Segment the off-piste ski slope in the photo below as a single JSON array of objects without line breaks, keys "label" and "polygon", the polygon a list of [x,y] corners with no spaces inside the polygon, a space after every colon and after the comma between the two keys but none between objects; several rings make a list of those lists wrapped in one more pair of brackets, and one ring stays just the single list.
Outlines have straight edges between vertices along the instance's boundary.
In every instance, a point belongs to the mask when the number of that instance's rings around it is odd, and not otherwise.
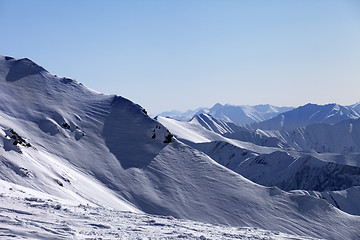
[{"label": "off-piste ski slope", "polygon": [[[266,187],[256,184],[216,162],[204,153],[193,148],[173,137],[161,123],[147,116],[143,108],[122,97],[97,93],[70,79],[53,75],[28,59],[16,59],[8,57],[0,57],[0,174],[2,190],[0,203],[2,207],[1,215],[3,226],[0,231],[4,238],[19,237],[36,238],[77,238],[88,237],[91,231],[105,238],[114,237],[116,233],[131,238],[130,228],[140,225],[138,231],[141,238],[161,225],[181,225],[171,237],[197,238],[208,237],[219,238],[208,233],[198,234],[198,229],[211,232],[211,223],[224,230],[218,231],[234,233],[221,225],[234,227],[235,235],[227,238],[236,238],[237,234],[245,234],[242,227],[253,227],[248,231],[256,231],[250,238],[261,237],[265,231],[274,239],[290,234],[308,237],[332,239],[356,239],[360,237],[360,217],[347,213],[306,191],[285,192],[275,187]],[[129,221],[127,231],[121,218],[128,213],[134,221]],[[149,218],[151,229],[141,224]],[[166,238],[166,232],[161,235],[152,235],[156,238]],[[172,216],[163,223],[160,216]],[[203,223],[190,223],[185,220],[199,221]],[[189,225],[193,226],[192,232],[187,232]],[[172,217],[183,219],[174,221]],[[146,214],[159,215],[150,217]]]}]

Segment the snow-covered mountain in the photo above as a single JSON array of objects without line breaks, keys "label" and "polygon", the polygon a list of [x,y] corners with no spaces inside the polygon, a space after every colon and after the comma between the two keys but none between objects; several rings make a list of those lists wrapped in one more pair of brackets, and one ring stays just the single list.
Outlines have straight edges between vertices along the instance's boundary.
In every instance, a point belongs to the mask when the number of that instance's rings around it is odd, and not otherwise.
[{"label": "snow-covered mountain", "polygon": [[[238,140],[245,142],[250,142],[261,146],[276,147],[291,147],[283,141],[277,137],[267,136],[271,134],[264,134],[262,131],[260,135],[257,132],[235,124],[231,122],[226,122],[222,120],[216,118],[208,114],[197,114],[187,123],[185,123],[185,128],[192,128],[192,126],[201,126],[205,129],[219,134],[225,137]],[[180,124],[176,119],[173,123]]]},{"label": "snow-covered mountain", "polygon": [[290,107],[277,107],[269,104],[265,105],[261,105],[249,106],[247,105],[235,106],[227,104],[225,105],[218,103],[211,108],[199,108],[195,110],[189,110],[183,113],[178,111],[165,112],[158,114],[158,116],[169,117],[178,120],[185,121],[190,120],[193,116],[201,114],[208,114],[214,117],[219,120],[226,122],[230,122],[234,123],[238,125],[246,124],[263,121],[271,118],[276,116],[280,113],[288,111],[294,108]]},{"label": "snow-covered mountain", "polygon": [[[254,143],[261,146],[277,147],[296,150],[341,153],[359,151],[360,142],[358,139],[358,120],[360,114],[357,113],[358,104],[347,106],[342,106],[335,104],[322,105],[308,104],[281,114],[269,120],[248,125],[240,126],[231,122],[217,118],[207,113],[202,113],[196,114],[189,122],[196,122],[201,125],[206,129],[220,134],[225,137],[242,141]],[[209,110],[203,110],[203,112],[209,112]],[[221,108],[222,104],[217,106]]]},{"label": "snow-covered mountain", "polygon": [[[312,124],[305,127],[295,129],[290,131],[278,130],[267,131],[259,130],[255,131],[261,135],[267,137],[272,137],[278,139],[283,144],[296,150],[309,151],[315,151],[321,153],[327,152],[334,153],[345,153],[360,152],[360,119],[350,119],[348,120],[344,120],[335,124],[320,123],[318,124]],[[235,132],[227,135],[225,135],[234,138],[239,134]]]},{"label": "snow-covered mountain", "polygon": [[165,117],[169,117],[177,120],[186,121],[190,120],[197,112],[207,111],[210,108],[202,107],[201,107],[194,110],[188,110],[184,112],[178,111],[177,110],[167,111],[160,113],[154,116],[154,117],[159,116]]},{"label": "snow-covered mountain", "polygon": [[[159,119],[163,124],[171,129],[179,137],[195,148],[205,153],[221,164],[255,182],[267,186],[276,186],[286,191],[295,189],[323,191],[328,190],[342,190],[353,186],[360,185],[360,153],[360,126],[360,119],[352,120],[345,120],[333,125],[324,123],[311,125],[290,131],[265,131],[259,130],[255,132],[233,124],[224,122],[206,114],[201,114],[193,118],[197,120],[186,123],[181,123],[185,129],[196,131],[192,134],[183,135],[183,131],[179,132],[175,126],[181,122],[168,119]],[[276,147],[280,149],[264,152],[255,149],[251,146],[242,146],[227,138],[253,143],[260,146]],[[208,140],[202,142],[201,138],[193,139],[195,135],[202,136]],[[225,126],[231,130],[224,131],[218,126]],[[314,151],[321,153],[336,153],[334,154],[318,154],[309,152]],[[219,133],[224,139],[213,133]],[[203,129],[194,127],[201,125]],[[302,151],[297,154],[294,150]]]},{"label": "snow-covered mountain", "polygon": [[[330,154],[322,154],[307,152],[297,152],[288,145],[285,148],[280,141],[276,141],[277,138],[260,138],[262,145],[252,142],[257,138],[251,138],[252,141],[240,141],[236,139],[230,139],[208,129],[199,127],[200,124],[189,122],[185,123],[171,119],[163,118],[157,118],[160,122],[171,130],[178,138],[195,148],[205,153],[222,165],[261,185],[270,186],[276,186],[284,190],[293,190],[297,189],[322,191],[327,190],[342,190],[353,186],[360,185],[360,154],[353,153],[348,155]],[[266,140],[273,141],[274,146],[264,146]],[[181,129],[188,129],[186,132]]]},{"label": "snow-covered mountain", "polygon": [[360,115],[360,102],[358,102],[349,106],[347,107],[349,107],[353,110]]},{"label": "snow-covered mountain", "polygon": [[236,132],[232,129],[237,127],[236,125],[232,123],[228,123],[217,119],[208,114],[196,114],[190,121],[190,123],[202,125],[205,129],[218,133],[223,134],[228,133],[232,133]]},{"label": "snow-covered mountain", "polygon": [[[199,151],[176,139],[172,135],[188,134],[188,138],[195,139],[199,142],[211,142],[215,139],[224,140],[223,136],[207,130],[200,124],[192,124],[193,128],[188,130],[186,125],[177,125],[172,134],[166,129],[176,122],[169,121],[166,127],[162,124],[161,118],[157,121],[147,116],[143,108],[122,97],[100,94],[90,90],[73,80],[54,76],[28,59],[15,59],[8,57],[0,57],[0,174],[1,184],[7,191],[1,196],[12,201],[14,205],[7,207],[1,202],[6,227],[0,230],[3,236],[24,236],[19,233],[25,231],[26,226],[15,225],[16,221],[37,225],[31,231],[35,238],[45,238],[50,235],[43,235],[44,228],[61,238],[68,237],[63,231],[72,231],[75,237],[84,232],[82,222],[84,218],[78,219],[84,212],[77,213],[75,226],[69,227],[69,217],[78,210],[73,210],[69,207],[59,207],[58,203],[68,206],[80,206],[102,219],[113,218],[112,211],[129,211],[135,214],[157,214],[210,223],[230,225],[236,227],[253,227],[299,235],[332,239],[346,238],[355,239],[360,237],[359,229],[360,217],[345,213],[327,201],[307,192],[286,192],[273,187],[265,187],[254,183],[231,170],[217,163],[203,152]],[[271,154],[276,148],[263,147],[250,143],[226,139],[238,147],[250,149],[256,154]],[[56,220],[49,216],[47,220],[57,229],[52,232],[47,221],[40,222],[36,220],[47,215],[39,209],[48,208],[64,219],[64,226],[58,226]],[[115,225],[89,222],[90,227],[115,230]],[[107,218],[93,210],[102,206]],[[33,207],[37,209],[34,214],[29,213],[26,207]],[[17,198],[14,193],[21,193],[23,197]],[[192,134],[200,129],[204,129],[196,135]],[[14,217],[14,212],[22,217]],[[152,219],[151,222],[155,224],[157,220]],[[175,130],[182,134],[175,134]]]},{"label": "snow-covered mountain", "polygon": [[315,104],[306,104],[306,105],[299,107],[287,112],[282,113],[275,117],[268,120],[257,123],[253,123],[249,125],[251,129],[274,130],[292,130],[297,128],[304,127],[311,124],[318,123],[325,123],[334,124],[343,120],[352,119],[356,119],[360,117],[360,115],[350,107],[347,107],[336,104],[319,105]]},{"label": "snow-covered mountain", "polygon": [[251,142],[261,146],[279,147],[283,149],[289,149],[301,151],[314,151],[320,153],[324,153],[328,152],[333,153],[345,153],[360,152],[360,119],[347,119],[334,124],[322,123],[312,124],[292,130],[264,130],[258,129],[255,131],[248,128],[236,126],[232,127],[233,132],[226,132],[221,135],[225,137],[242,141]]},{"label": "snow-covered mountain", "polygon": [[227,105],[229,104],[223,105],[217,103],[210,109],[209,109],[207,113],[217,118],[228,122],[232,122],[239,125],[245,124],[249,124],[255,122],[260,122],[272,118],[276,116],[280,113],[289,111],[294,108],[290,107],[278,107],[268,104],[264,105],[248,106],[247,105],[239,106]]}]

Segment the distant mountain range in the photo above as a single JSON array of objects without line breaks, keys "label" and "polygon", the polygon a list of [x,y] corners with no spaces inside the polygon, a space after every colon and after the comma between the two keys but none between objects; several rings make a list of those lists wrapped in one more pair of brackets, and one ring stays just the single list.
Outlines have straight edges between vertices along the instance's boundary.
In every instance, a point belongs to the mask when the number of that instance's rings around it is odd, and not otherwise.
[{"label": "distant mountain range", "polygon": [[225,137],[242,141],[254,143],[261,146],[278,147],[297,150],[306,151],[345,153],[360,151],[360,122],[359,115],[352,107],[360,105],[353,105],[344,107],[336,104],[319,105],[313,104],[308,104],[298,108],[282,113],[271,119],[262,122],[239,126],[231,122],[227,122],[217,118],[209,114],[202,113],[195,115],[192,119],[188,121],[191,124],[200,125],[207,130],[220,134]]},{"label": "distant mountain range", "polygon": [[314,123],[335,123],[347,119],[355,119],[360,117],[360,102],[349,106],[343,106],[336,104],[319,105],[310,103],[297,108],[289,107],[279,107],[267,104],[263,105],[248,106],[244,105],[236,106],[226,104],[224,105],[217,103],[211,108],[199,108],[195,110],[189,110],[183,113],[179,111],[173,111],[160,113],[158,116],[169,117],[177,120],[186,121],[191,119],[195,116],[201,114],[207,114],[219,120],[234,123],[238,125],[248,125],[251,129],[278,130],[289,130],[305,126]]},{"label": "distant mountain range", "polygon": [[277,107],[269,104],[263,105],[248,106],[246,105],[239,106],[227,105],[229,104],[224,105],[217,103],[211,108],[199,108],[195,110],[189,110],[183,113],[178,111],[165,112],[158,114],[158,116],[169,117],[178,120],[182,120],[182,121],[191,119],[195,115],[203,113],[208,114],[218,119],[228,122],[232,122],[239,125],[246,124],[263,121],[271,118],[276,116],[280,113],[288,111],[294,108],[290,107]]},{"label": "distant mountain range", "polygon": [[[196,115],[189,121],[179,121],[167,118],[157,118],[160,122],[171,130],[177,137],[191,146],[205,153],[222,165],[261,185],[270,186],[276,186],[284,190],[314,190],[320,192],[318,196],[328,200],[332,204],[352,214],[360,214],[360,208],[354,208],[351,197],[360,196],[359,186],[360,182],[360,117],[357,111],[359,104],[347,106],[341,106],[337,104],[330,104],[324,105],[308,104],[298,108],[282,113],[271,119],[256,123],[241,126],[216,118],[209,114],[200,113]],[[348,198],[343,198],[338,193],[332,191],[342,191],[346,194],[351,193]]]},{"label": "distant mountain range", "polygon": [[178,111],[177,110],[167,111],[160,113],[154,116],[159,116],[168,117],[179,120],[184,121],[190,120],[193,116],[200,112],[205,111],[206,111],[210,108],[202,107],[201,107],[194,110],[188,110],[184,112]]},{"label": "distant mountain range", "polygon": [[360,117],[360,114],[356,111],[356,107],[347,106],[343,106],[336,104],[319,105],[315,104],[308,104],[280,114],[275,117],[264,121],[250,124],[251,129],[274,130],[290,130],[306,126],[310,124],[319,123],[326,123],[333,124],[339,122],[343,120],[352,119],[356,119]]}]

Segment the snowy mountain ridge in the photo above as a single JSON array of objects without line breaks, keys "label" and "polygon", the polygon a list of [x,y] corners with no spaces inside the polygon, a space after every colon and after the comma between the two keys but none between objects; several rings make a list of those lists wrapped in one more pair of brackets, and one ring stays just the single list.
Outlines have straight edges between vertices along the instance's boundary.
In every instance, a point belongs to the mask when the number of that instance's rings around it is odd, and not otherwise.
[{"label": "snowy mountain ridge", "polygon": [[251,129],[276,130],[290,130],[311,124],[318,123],[327,123],[331,124],[348,119],[356,119],[360,117],[360,103],[356,103],[348,106],[343,106],[336,104],[319,105],[310,103],[296,108],[290,107],[278,107],[268,104],[251,106],[245,105],[236,106],[228,104],[223,105],[218,103],[211,108],[199,108],[195,110],[189,110],[183,113],[175,110],[158,114],[158,116],[167,117],[182,121],[186,121],[190,120],[195,116],[201,114],[206,114],[210,115],[218,120],[229,123],[230,122],[239,125],[244,125]]},{"label": "snowy mountain ridge", "polygon": [[[324,153],[328,152],[333,153],[345,153],[360,152],[360,119],[347,119],[334,124],[322,123],[312,124],[289,131],[274,130],[270,131],[258,130],[256,132],[263,136],[277,138],[279,141],[296,150],[309,151],[315,151],[320,153]],[[236,133],[227,135],[232,138],[236,136]]]},{"label": "snowy mountain ridge", "polygon": [[[35,222],[38,217],[52,211],[56,215],[62,215],[69,220],[67,208],[41,200],[40,191],[51,199],[75,206],[84,206],[85,211],[100,207],[106,208],[105,212],[111,216],[111,211],[130,211],[136,214],[146,213],[237,227],[255,227],[268,230],[319,238],[336,239],[342,238],[355,239],[360,236],[357,227],[360,223],[360,217],[348,214],[334,206],[327,201],[307,192],[288,192],[272,187],[266,187],[256,184],[231,170],[219,164],[206,154],[189,146],[171,135],[179,136],[169,127],[149,117],[141,106],[119,96],[99,94],[68,78],[61,78],[51,74],[28,59],[15,59],[7,57],[0,57],[0,159],[0,174],[1,184],[6,190],[1,197],[14,201],[14,205],[6,207],[3,200],[1,204],[4,209],[6,227],[0,231],[3,236],[22,236],[20,232],[32,233],[39,238],[47,238],[49,232],[59,238],[63,238],[67,229],[76,236],[82,232],[80,215],[75,216],[77,225],[69,229],[65,223],[62,231],[49,216],[50,225],[56,226],[58,231],[52,231],[46,227],[48,223]],[[251,149],[257,154],[270,154],[278,149],[229,139],[206,129],[200,124],[192,124],[192,130],[186,129],[188,123],[177,124],[170,119],[169,125],[173,124],[179,132],[200,143],[211,143],[216,139],[232,143],[239,147]],[[85,229],[114,229],[117,225],[100,225],[90,217],[91,224]],[[19,190],[13,191],[14,187],[31,189],[33,196],[15,198]],[[14,224],[17,218],[24,223],[34,224],[30,232],[24,227]],[[33,215],[29,214],[27,207],[35,208]],[[29,190],[20,190],[27,194]],[[14,212],[22,217],[17,217]]]},{"label": "snowy mountain ridge", "polygon": [[291,107],[279,107],[268,104],[263,105],[247,106],[248,105],[240,106],[235,106],[227,104],[226,105],[216,104],[210,109],[208,113],[213,116],[219,119],[226,121],[230,120],[232,122],[239,125],[248,124],[254,122],[260,122],[271,118],[276,116],[280,113],[288,111],[294,109]]},{"label": "snowy mountain ridge", "polygon": [[[286,191],[293,190],[314,190],[319,192],[326,191],[338,191],[360,185],[360,153],[355,152],[343,154],[333,153],[320,153],[304,151],[294,141],[292,147],[290,141],[295,139],[288,135],[288,139],[281,139],[277,136],[269,137],[270,136],[248,135],[252,132],[246,129],[243,132],[238,129],[234,133],[228,134],[229,133],[221,134],[207,128],[191,122],[180,122],[172,119],[162,118],[157,118],[160,122],[171,130],[177,137],[191,146],[203,152],[215,160],[220,164],[259,184],[267,186],[276,186]],[[335,137],[341,133],[342,128],[333,133],[333,138],[326,136],[321,138],[321,131],[315,131],[319,138],[329,142],[337,142]],[[225,137],[240,134],[246,141],[244,142],[234,138]],[[344,145],[338,144],[339,148],[349,143],[345,140],[347,135],[344,135]],[[304,140],[305,135],[310,139],[312,135],[305,134],[298,138]],[[359,210],[351,210],[347,207],[348,213],[357,213]],[[344,125],[341,123],[334,125],[326,125],[337,128],[337,125]],[[311,125],[307,127],[312,127],[316,128],[316,125]],[[292,132],[284,132],[284,134],[292,134]],[[353,136],[357,136],[356,129]],[[360,121],[358,120],[345,120],[348,121]],[[334,204],[333,200],[328,202]],[[317,196],[321,196],[320,192]]]},{"label": "snowy mountain ridge", "polygon": [[190,121],[191,123],[198,124],[211,131],[222,134],[229,133],[234,133],[234,131],[230,125],[231,125],[231,123],[227,123],[223,121],[217,119],[208,114],[196,114]]},{"label": "snowy mountain ridge", "polygon": [[287,112],[282,113],[275,117],[271,119],[257,123],[248,124],[250,128],[256,130],[256,129],[269,130],[292,130],[297,128],[304,127],[311,124],[318,123],[323,123],[334,124],[339,122],[343,120],[352,119],[356,119],[360,117],[360,114],[355,111],[352,107],[342,106],[334,103],[332,104],[323,105],[311,104],[307,104],[294,109]]}]

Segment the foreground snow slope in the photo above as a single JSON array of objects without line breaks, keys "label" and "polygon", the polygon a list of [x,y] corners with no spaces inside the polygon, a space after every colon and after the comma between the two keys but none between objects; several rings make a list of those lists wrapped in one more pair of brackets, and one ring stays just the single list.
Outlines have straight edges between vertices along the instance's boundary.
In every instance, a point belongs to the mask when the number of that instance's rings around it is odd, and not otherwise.
[{"label": "foreground snow slope", "polygon": [[313,239],[308,237],[296,236],[275,231],[269,231],[253,228],[238,228],[218,225],[214,225],[186,220],[178,220],[168,216],[159,216],[144,214],[134,213],[126,211],[118,211],[102,207],[97,207],[81,204],[77,205],[71,204],[64,204],[63,200],[14,184],[3,181],[1,181],[0,188],[1,193],[0,198],[0,219],[1,223],[0,238],[5,239],[25,238],[30,239],[120,239],[220,239],[228,240],[233,239],[302,239]]},{"label": "foreground snow slope", "polygon": [[[89,90],[73,80],[54,76],[27,59],[15,59],[0,57],[0,125],[1,133],[0,150],[1,162],[0,175],[1,179],[40,191],[76,204],[88,204],[95,207],[103,205],[110,209],[133,211],[141,211],[152,214],[167,215],[210,223],[228,224],[234,226],[249,226],[295,234],[334,239],[344,238],[353,239],[360,237],[360,233],[357,227],[360,223],[360,217],[344,213],[321,199],[302,193],[288,193],[275,188],[267,188],[254,183],[218,164],[206,155],[174,139],[169,143],[169,134],[163,125],[144,114],[141,107],[121,97],[98,94]],[[265,153],[270,153],[272,149],[250,145]]]}]

